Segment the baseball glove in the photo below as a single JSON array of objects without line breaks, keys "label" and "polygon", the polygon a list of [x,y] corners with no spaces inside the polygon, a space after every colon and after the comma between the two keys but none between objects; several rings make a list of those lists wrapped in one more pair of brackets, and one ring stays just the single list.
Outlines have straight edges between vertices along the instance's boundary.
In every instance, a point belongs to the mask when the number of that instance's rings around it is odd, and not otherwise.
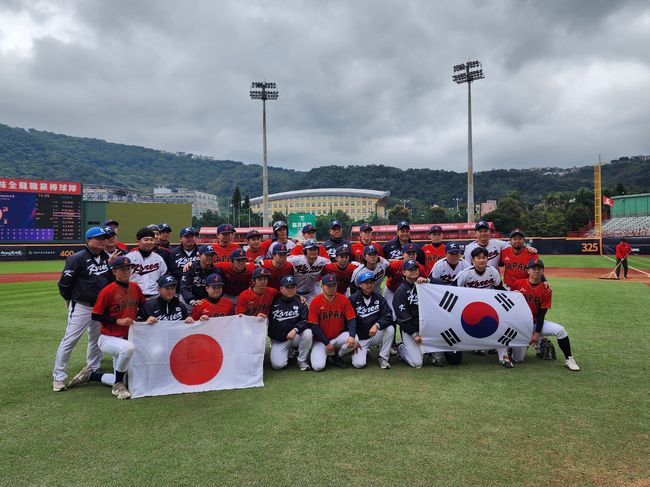
[{"label": "baseball glove", "polygon": [[544,360],[551,360],[556,361],[556,353],[555,348],[552,342],[548,338],[544,338],[539,342],[539,346],[537,352],[537,357]]}]

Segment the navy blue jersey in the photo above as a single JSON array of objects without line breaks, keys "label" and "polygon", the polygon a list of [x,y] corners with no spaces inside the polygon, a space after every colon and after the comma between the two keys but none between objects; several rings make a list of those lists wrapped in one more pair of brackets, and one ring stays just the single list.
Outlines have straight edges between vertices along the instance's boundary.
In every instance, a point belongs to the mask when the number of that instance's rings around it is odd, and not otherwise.
[{"label": "navy blue jersey", "polygon": [[[392,239],[382,247],[383,252],[386,259],[391,260],[402,259],[403,257],[402,245],[398,237]],[[414,243],[417,248],[417,254],[416,259],[420,264],[425,265],[425,257],[424,253],[421,249],[419,244],[412,242],[409,238],[409,243]]]},{"label": "navy blue jersey", "polygon": [[180,287],[180,292],[185,302],[189,304],[193,300],[197,300],[204,299],[208,296],[206,288],[206,280],[209,275],[213,273],[222,274],[219,270],[212,266],[210,266],[206,269],[201,269],[200,261],[196,261],[192,265],[186,272],[183,272]]},{"label": "navy blue jersey", "polygon": [[99,292],[107,285],[114,280],[114,276],[110,269],[108,262],[108,255],[103,251],[96,255],[87,247],[66,258],[65,265],[58,283],[59,291],[62,297],[67,301],[71,300],[91,306],[95,304]]},{"label": "navy blue jersey", "polygon": [[189,262],[194,262],[198,260],[198,247],[195,245],[191,251],[184,250],[182,244],[170,251],[170,256],[171,266],[167,266],[169,271],[180,283],[182,276],[182,267]]},{"label": "navy blue jersey", "polygon": [[323,246],[328,254],[332,262],[336,262],[336,250],[343,245],[346,245],[351,248],[351,242],[343,238],[335,239],[330,238],[322,243]]},{"label": "navy blue jersey", "polygon": [[400,327],[401,331],[411,335],[419,333],[419,318],[418,297],[416,285],[404,280],[395,293],[393,300],[393,307],[397,321]]},{"label": "navy blue jersey", "polygon": [[138,318],[145,322],[151,316],[155,317],[160,321],[167,321],[184,320],[189,314],[186,308],[175,295],[170,301],[166,301],[161,297],[159,296],[148,299],[142,306],[139,311]]},{"label": "navy blue jersey", "polygon": [[375,323],[382,330],[393,324],[392,312],[386,300],[381,294],[374,292],[369,296],[365,296],[360,289],[348,298],[356,312],[356,331],[357,335],[360,340],[365,340],[370,338],[369,331]]},{"label": "navy blue jersey", "polygon": [[288,333],[293,329],[297,329],[299,333],[303,331],[309,326],[307,322],[308,316],[308,309],[297,296],[292,299],[287,299],[279,295],[273,301],[268,317],[269,322],[268,329],[268,334],[269,338],[279,341],[285,341]]}]

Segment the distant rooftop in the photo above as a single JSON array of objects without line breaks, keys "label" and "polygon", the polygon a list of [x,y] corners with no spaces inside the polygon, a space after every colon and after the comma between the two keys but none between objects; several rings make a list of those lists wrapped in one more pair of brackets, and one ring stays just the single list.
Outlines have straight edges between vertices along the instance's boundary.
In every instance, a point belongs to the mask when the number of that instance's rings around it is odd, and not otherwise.
[{"label": "distant rooftop", "polygon": [[[352,196],[367,197],[381,199],[387,198],[391,195],[389,191],[381,191],[352,188],[320,188],[316,189],[311,189],[291,191],[272,194],[268,195],[270,201],[283,199],[292,197],[313,196],[323,196],[330,195],[343,196],[347,195]],[[250,200],[251,204],[261,203],[263,199],[262,197],[257,197]]]}]

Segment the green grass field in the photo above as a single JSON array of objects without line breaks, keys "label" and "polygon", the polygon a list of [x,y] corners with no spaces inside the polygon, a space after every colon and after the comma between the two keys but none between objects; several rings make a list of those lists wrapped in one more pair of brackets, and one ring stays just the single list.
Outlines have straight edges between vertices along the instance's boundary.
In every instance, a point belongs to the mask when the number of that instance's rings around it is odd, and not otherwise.
[{"label": "green grass field", "polygon": [[[60,393],[51,393],[51,366],[65,327],[66,310],[53,282],[0,284],[0,369],[3,375],[0,384],[0,485],[108,485],[113,482],[140,485],[507,485],[648,485],[650,481],[650,412],[648,366],[650,332],[646,310],[650,288],[643,283],[554,279],[554,306],[548,318],[566,325],[581,372],[572,374],[559,362],[538,361],[530,351],[527,362],[508,371],[496,365],[495,356],[477,357],[470,354],[463,366],[414,370],[394,360],[392,370],[380,370],[373,357],[369,368],[300,373],[296,368],[277,372],[265,367],[265,388],[116,401],[106,386],[88,385]],[[85,341],[74,351],[69,372],[73,375],[84,363]]]}]

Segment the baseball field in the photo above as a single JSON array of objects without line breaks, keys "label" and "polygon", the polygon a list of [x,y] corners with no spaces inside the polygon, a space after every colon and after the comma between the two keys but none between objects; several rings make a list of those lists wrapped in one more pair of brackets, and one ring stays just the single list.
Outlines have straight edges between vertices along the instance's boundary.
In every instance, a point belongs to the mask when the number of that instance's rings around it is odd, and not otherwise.
[{"label": "baseball field", "polygon": [[[560,361],[541,361],[530,350],[526,363],[509,371],[497,365],[494,356],[479,357],[467,353],[464,365],[414,370],[395,359],[391,370],[381,370],[376,364],[376,352],[365,370],[328,369],[321,373],[265,369],[265,388],[117,401],[106,386],[90,384],[59,393],[51,392],[51,370],[56,349],[65,329],[66,309],[53,280],[36,281],[61,270],[63,262],[0,264],[0,275],[30,273],[25,282],[0,283],[0,486],[37,485],[328,485],[409,486],[413,485],[650,486],[650,320],[648,316],[650,278],[635,272],[628,281],[597,280],[589,273],[570,279],[554,268],[597,269],[603,275],[614,265],[603,257],[544,257],[554,292],[553,308],[547,317],[566,326],[581,372],[569,372]],[[74,352],[68,371],[73,375],[84,365],[85,337]],[[634,258],[630,265],[650,273],[650,259]]]}]

